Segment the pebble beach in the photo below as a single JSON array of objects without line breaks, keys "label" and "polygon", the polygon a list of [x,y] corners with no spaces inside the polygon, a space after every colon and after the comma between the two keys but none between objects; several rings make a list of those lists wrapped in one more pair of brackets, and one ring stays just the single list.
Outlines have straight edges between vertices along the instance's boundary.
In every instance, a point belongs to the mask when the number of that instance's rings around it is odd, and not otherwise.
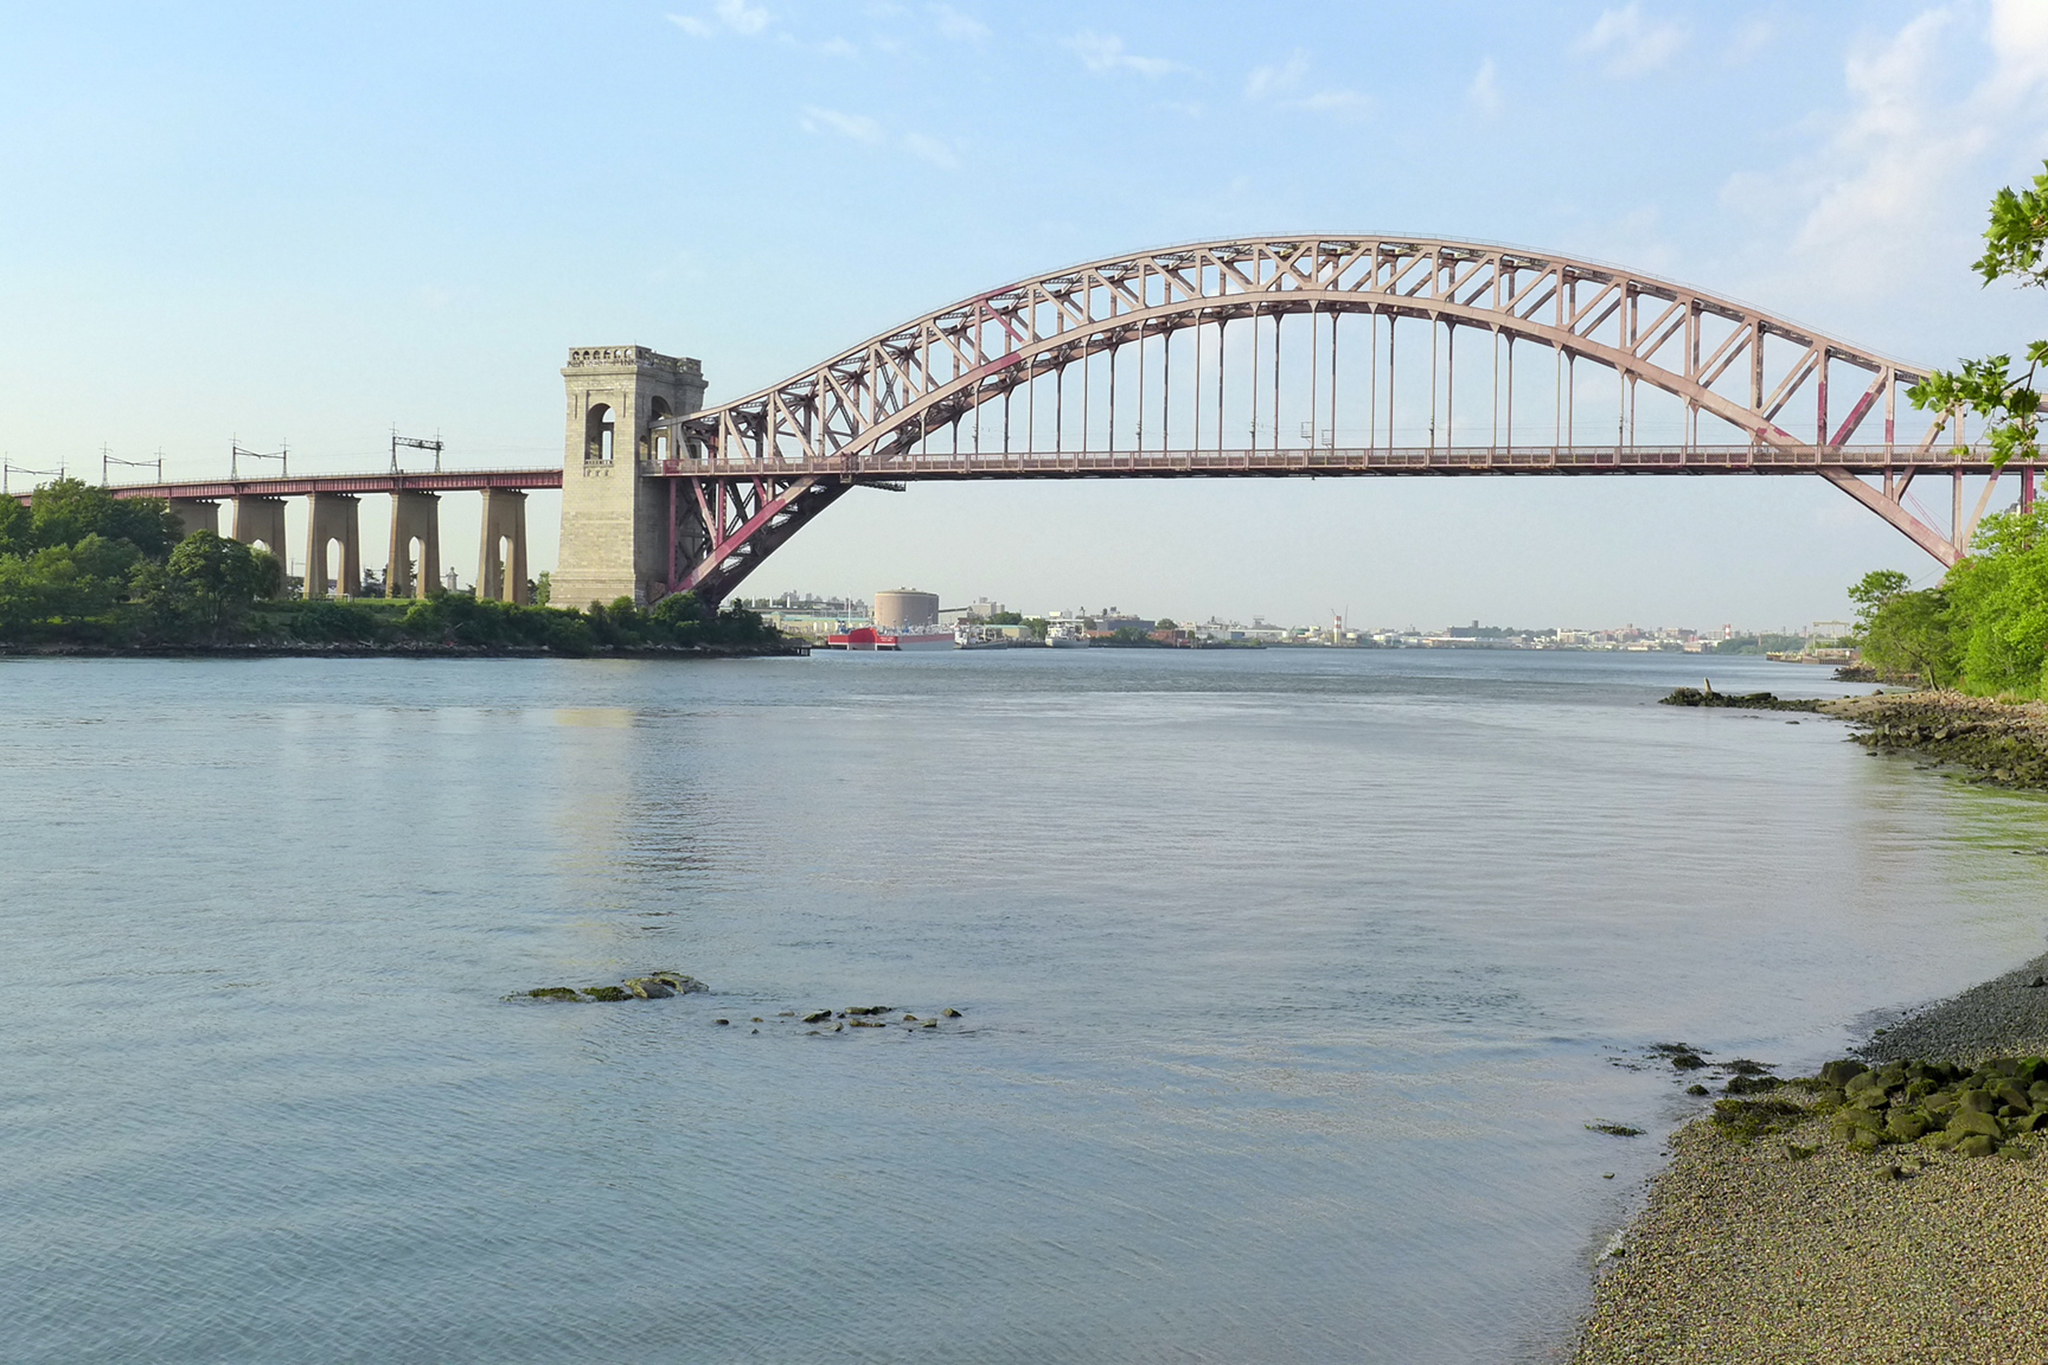
[{"label": "pebble beach", "polygon": [[[1645,1209],[1603,1262],[1593,1309],[1573,1358],[1577,1365],[1670,1362],[2034,1362],[2048,1359],[2048,1156],[2020,1160],[2027,1146],[1980,1158],[1910,1143],[1860,1151],[1842,1140],[1839,1126],[1818,1114],[1783,1132],[1745,1141],[1702,1118],[1674,1135],[1672,1162],[1656,1181]],[[2048,954],[2006,974],[1901,1020],[1872,1038],[1863,1055],[1872,1064],[1913,1060],[1973,1065],[1995,1056],[2048,1055],[2048,985]]]}]

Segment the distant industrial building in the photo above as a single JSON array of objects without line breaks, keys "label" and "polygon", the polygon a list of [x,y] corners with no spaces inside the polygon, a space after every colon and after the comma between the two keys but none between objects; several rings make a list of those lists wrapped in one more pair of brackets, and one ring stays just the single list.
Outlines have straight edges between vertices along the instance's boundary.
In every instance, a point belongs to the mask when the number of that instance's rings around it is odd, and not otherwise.
[{"label": "distant industrial building", "polygon": [[940,601],[936,594],[910,589],[899,589],[875,593],[872,617],[876,630],[885,632],[926,631],[936,630],[940,616]]}]

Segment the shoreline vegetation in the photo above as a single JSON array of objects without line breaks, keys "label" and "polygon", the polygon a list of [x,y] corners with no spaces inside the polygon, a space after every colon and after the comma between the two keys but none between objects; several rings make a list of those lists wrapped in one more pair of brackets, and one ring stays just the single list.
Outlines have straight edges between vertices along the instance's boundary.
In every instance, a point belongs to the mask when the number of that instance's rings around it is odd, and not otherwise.
[{"label": "shoreline vegetation", "polygon": [[203,530],[187,535],[162,498],[116,499],[110,491],[71,478],[39,486],[28,504],[0,497],[0,655],[272,656],[601,657],[667,658],[808,654],[808,645],[781,635],[757,613],[735,603],[715,613],[690,593],[674,594],[642,609],[627,597],[579,610],[548,605],[516,605],[457,592],[435,592],[423,598],[293,599],[281,563],[271,554]]}]

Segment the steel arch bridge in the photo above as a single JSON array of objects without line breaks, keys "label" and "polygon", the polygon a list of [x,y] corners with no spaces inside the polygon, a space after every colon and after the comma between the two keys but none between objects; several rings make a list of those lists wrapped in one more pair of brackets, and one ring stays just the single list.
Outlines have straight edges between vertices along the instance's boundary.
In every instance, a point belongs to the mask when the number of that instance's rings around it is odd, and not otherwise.
[{"label": "steel arch bridge", "polygon": [[[774,549],[851,488],[939,479],[1544,474],[1814,474],[1835,484],[1946,565],[1959,559],[1998,479],[1985,451],[1966,448],[1944,415],[1899,438],[1900,398],[1926,372],[1741,303],[1638,272],[1499,245],[1377,235],[1222,239],[1109,258],[1008,285],[914,319],[773,386],[730,402],[657,421],[642,448],[642,474],[669,482],[667,587],[722,601]],[[1923,472],[1951,477],[1948,527],[1909,505],[1908,487]],[[1988,475],[1974,510],[1966,514],[1963,479]],[[2019,469],[2022,504],[2032,504],[2033,469]]]}]

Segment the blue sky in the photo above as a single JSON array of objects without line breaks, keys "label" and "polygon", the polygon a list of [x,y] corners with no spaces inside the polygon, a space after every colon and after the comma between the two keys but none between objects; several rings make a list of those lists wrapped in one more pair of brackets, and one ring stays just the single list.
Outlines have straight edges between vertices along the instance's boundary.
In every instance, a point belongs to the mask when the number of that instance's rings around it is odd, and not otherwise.
[{"label": "blue sky", "polygon": [[[716,400],[753,389],[928,308],[1075,260],[1237,231],[1435,232],[1613,261],[1731,295],[1917,364],[2012,346],[2045,330],[2042,298],[1981,287],[1969,269],[1988,196],[2048,157],[2048,3],[1261,4],[848,4],[669,0],[668,4],[20,7],[0,40],[0,448],[14,465],[97,470],[101,445],[132,459],[162,449],[172,474],[216,473],[231,440],[267,450],[288,439],[302,467],[343,469],[381,462],[390,427],[446,436],[452,461],[546,463],[561,457],[559,367],[569,346],[633,341],[702,359]],[[1794,623],[1842,611],[1842,585],[1871,566],[1933,570],[1901,537],[1816,480],[1487,480],[932,486],[849,497],[763,566],[748,588],[853,592],[916,582],[952,599],[1306,619],[1342,605],[1363,621]],[[535,498],[536,563],[552,560],[553,501]],[[466,575],[463,517],[450,499],[450,540]],[[383,511],[364,503],[371,544]]]}]

